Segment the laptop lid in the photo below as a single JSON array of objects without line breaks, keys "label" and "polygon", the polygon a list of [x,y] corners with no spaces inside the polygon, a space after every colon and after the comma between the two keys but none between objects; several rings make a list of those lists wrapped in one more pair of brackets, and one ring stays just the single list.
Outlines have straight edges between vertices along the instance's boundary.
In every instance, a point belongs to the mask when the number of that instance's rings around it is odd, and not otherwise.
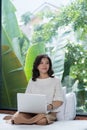
[{"label": "laptop lid", "polygon": [[17,108],[19,112],[32,113],[47,113],[47,104],[46,95],[39,94],[35,94],[23,93],[17,93]]}]

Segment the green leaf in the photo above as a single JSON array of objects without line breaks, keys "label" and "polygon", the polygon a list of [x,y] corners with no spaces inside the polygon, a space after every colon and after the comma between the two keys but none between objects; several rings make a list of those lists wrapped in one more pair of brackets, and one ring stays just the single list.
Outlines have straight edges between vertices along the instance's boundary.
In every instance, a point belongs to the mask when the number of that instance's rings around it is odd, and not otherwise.
[{"label": "green leaf", "polygon": [[15,13],[16,9],[15,8],[10,0],[3,0],[2,3],[2,24],[5,30],[8,34],[9,37],[10,35],[11,40],[15,37],[21,36],[19,35],[21,34],[20,31],[17,21]]},{"label": "green leaf", "polygon": [[23,62],[20,50],[20,44],[18,40],[14,40],[17,39],[20,37],[21,39],[22,35],[22,31],[21,33],[19,26],[18,25],[17,19],[15,13],[16,10],[14,6],[10,0],[3,0],[2,3],[2,44],[5,44],[10,46],[14,51],[21,63],[23,64]]},{"label": "green leaf", "polygon": [[16,96],[18,95],[15,95],[19,92],[25,92],[26,86],[27,86],[27,82],[25,74],[21,64],[15,54],[9,47],[10,46],[2,46],[2,73],[3,83],[2,88],[0,94],[2,102],[1,104],[2,108],[7,108],[5,109],[10,108],[10,109],[12,108],[16,108]]},{"label": "green leaf", "polygon": [[61,49],[59,50],[58,48],[58,51],[56,47],[55,54],[53,56],[53,69],[55,73],[55,75],[59,77],[61,80],[62,78],[62,77],[64,70],[64,64],[65,52]]},{"label": "green leaf", "polygon": [[2,38],[2,44],[5,45],[10,46],[12,49],[12,44],[10,39],[8,35],[2,25],[2,35],[1,40]]},{"label": "green leaf", "polygon": [[35,44],[30,47],[27,52],[25,63],[25,66],[24,68],[26,75],[28,81],[32,76],[32,71],[33,63],[35,59],[35,58],[37,55],[45,53],[45,48],[44,44],[43,44],[37,43],[39,44]]},{"label": "green leaf", "polygon": [[21,55],[20,47],[18,43],[19,43],[18,38],[14,38],[13,41],[12,41],[10,37],[2,25],[2,45],[6,45],[9,46],[13,51],[14,49],[14,51],[16,55],[20,61],[22,63],[23,63]]}]

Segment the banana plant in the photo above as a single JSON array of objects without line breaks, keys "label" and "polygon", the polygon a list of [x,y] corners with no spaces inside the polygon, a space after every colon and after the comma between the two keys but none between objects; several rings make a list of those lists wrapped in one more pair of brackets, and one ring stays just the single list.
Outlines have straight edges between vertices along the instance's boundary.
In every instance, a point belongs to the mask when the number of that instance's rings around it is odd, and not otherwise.
[{"label": "banana plant", "polygon": [[22,66],[17,57],[13,51],[9,46],[5,45],[3,45],[2,48],[2,77],[3,81],[2,88],[0,93],[1,101],[2,99],[1,106],[1,107],[5,109],[6,107],[6,109],[8,108],[12,109],[10,108],[14,108],[18,107],[15,105],[17,105],[16,101],[17,93],[20,92],[25,92],[25,91],[27,84],[27,80]]},{"label": "banana plant", "polygon": [[16,9],[10,0],[3,0],[2,3],[2,24],[5,30],[8,34],[9,37],[10,35],[10,39],[13,40],[14,37],[19,37],[21,34],[18,24],[15,13],[16,11]]},{"label": "banana plant", "polygon": [[[19,42],[17,39],[20,37],[20,38],[22,37],[22,33],[18,25],[17,19],[15,14],[16,10],[14,6],[10,0],[3,0],[2,3],[2,44],[8,44],[13,50],[20,61],[22,63],[23,63],[22,58],[20,51],[20,47]],[[8,41],[9,39],[9,43]]]},{"label": "banana plant", "polygon": [[42,42],[42,44],[38,43],[36,44],[34,44],[30,47],[29,48],[26,55],[25,63],[25,67],[24,68],[27,79],[29,81],[32,76],[32,71],[33,63],[35,59],[35,58],[37,55],[45,53],[45,46]]},{"label": "banana plant", "polygon": [[[70,36],[72,31],[69,29],[64,30],[62,29],[61,33],[60,30],[57,37],[59,38],[56,38],[56,43],[53,49],[52,50],[51,54],[52,62],[53,66],[54,74],[60,78],[60,80],[62,80],[64,69],[65,55],[65,49],[67,44],[67,40],[68,40]],[[61,30],[61,28],[58,29]]]},{"label": "banana plant", "polygon": [[62,79],[62,78],[64,70],[64,66],[65,52],[64,53],[63,49],[58,50],[58,48],[56,48],[55,52],[56,52],[53,56],[53,68],[55,75],[59,77],[60,79],[61,81]]}]

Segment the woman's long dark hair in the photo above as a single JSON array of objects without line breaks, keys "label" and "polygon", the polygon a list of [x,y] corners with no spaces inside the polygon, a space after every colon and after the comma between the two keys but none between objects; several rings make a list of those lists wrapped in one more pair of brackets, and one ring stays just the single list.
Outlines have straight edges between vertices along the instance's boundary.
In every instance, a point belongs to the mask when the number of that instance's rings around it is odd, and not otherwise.
[{"label": "woman's long dark hair", "polygon": [[39,71],[37,68],[38,68],[38,66],[41,62],[42,58],[47,58],[49,61],[49,69],[47,73],[48,73],[49,77],[55,77],[53,75],[54,73],[52,69],[52,65],[51,60],[48,55],[44,54],[40,54],[42,55],[38,55],[35,60],[33,65],[32,74],[32,80],[35,81],[36,81],[36,77],[37,78],[40,76]]}]

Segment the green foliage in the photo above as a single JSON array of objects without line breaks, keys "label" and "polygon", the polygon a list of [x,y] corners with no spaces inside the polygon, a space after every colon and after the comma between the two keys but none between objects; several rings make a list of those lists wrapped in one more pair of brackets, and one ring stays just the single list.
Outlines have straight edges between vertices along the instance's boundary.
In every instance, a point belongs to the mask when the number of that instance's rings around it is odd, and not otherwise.
[{"label": "green foliage", "polygon": [[[81,29],[81,34],[79,38],[81,39],[85,38],[85,34],[87,34],[87,0],[77,0],[73,2],[72,3],[72,4],[62,8],[60,12],[60,14],[56,14],[52,17],[50,17],[50,20],[46,23],[39,26],[40,29],[38,30],[34,30],[36,31],[34,35],[33,34],[33,38],[34,42],[36,40],[37,42],[37,39],[44,40],[46,42],[50,41],[50,39],[57,34],[58,27],[62,26],[66,26],[70,24],[72,25],[74,31],[75,31],[79,32]],[[41,37],[40,35],[41,33]]]},{"label": "green foliage", "polygon": [[61,81],[64,71],[64,66],[65,52],[65,45],[67,45],[62,42],[61,42],[57,45],[55,45],[57,46],[53,49],[51,54],[53,67],[54,73],[54,74],[60,78]]},{"label": "green foliage", "polygon": [[[23,63],[22,60],[21,54],[20,51],[20,47],[18,43],[19,43],[18,38],[14,38],[14,40],[12,42],[10,35],[9,36],[8,32],[5,32],[7,31],[3,28],[5,27],[2,27],[2,45],[6,45],[10,47],[10,49],[12,49],[15,53],[21,63]],[[9,28],[9,30],[10,30],[10,29]]]},{"label": "green foliage", "polygon": [[33,64],[34,61],[36,56],[40,54],[44,54],[45,52],[45,48],[44,44],[36,43],[38,44],[35,44],[30,47],[29,48],[26,55],[25,66],[24,68],[27,79],[29,81],[32,76],[32,72]]},{"label": "green foliage", "polygon": [[44,43],[51,42],[52,41],[52,37],[56,35],[58,33],[54,30],[56,29],[52,26],[54,26],[52,22],[51,22],[44,24],[35,26],[34,35],[33,33],[32,39],[32,43],[40,42],[38,43],[42,42]]},{"label": "green foliage", "polygon": [[2,44],[7,45],[12,48],[12,45],[11,40],[8,35],[8,34],[2,26]]},{"label": "green foliage", "polygon": [[22,63],[22,57],[20,47],[19,37],[21,39],[23,36],[22,32],[21,32],[19,27],[17,21],[16,17],[15,12],[16,11],[13,5],[10,0],[3,0],[2,3],[2,36],[1,34],[2,42],[2,78],[3,82],[2,83],[2,87],[0,93],[0,97],[2,101],[1,106],[3,109],[10,108],[16,108],[16,102],[17,92],[24,92],[26,88],[27,82],[27,81],[23,68]]},{"label": "green foliage", "polygon": [[78,80],[80,81],[78,82],[84,82],[83,78],[84,79],[86,79],[87,75],[86,71],[87,73],[87,67],[86,69],[87,63],[87,51],[85,50],[84,49],[82,45],[72,43],[68,43],[67,46],[66,50],[67,49],[65,56],[65,65],[66,63],[65,67],[66,66],[65,70],[67,70],[68,68],[69,71],[67,75],[69,75],[69,74],[74,78]]},{"label": "green foliage", "polygon": [[24,22],[24,26],[25,25],[30,22],[31,18],[31,13],[29,12],[27,12],[21,16],[21,21]]},{"label": "green foliage", "polygon": [[23,36],[21,34],[21,32],[19,28],[15,14],[15,8],[11,2],[10,0],[3,0],[2,3],[2,44],[7,44],[9,47],[10,45],[10,47],[16,54],[21,63],[23,63],[22,60],[21,54],[20,52],[20,48],[18,40],[18,36],[19,37]]},{"label": "green foliage", "polygon": [[6,46],[2,46],[2,77],[3,81],[2,90],[0,93],[0,97],[2,101],[1,104],[1,106],[3,109],[8,108],[14,108],[18,107],[15,105],[17,104],[16,99],[17,101],[16,97],[18,92],[25,92],[26,86],[27,86],[27,82],[25,74],[22,66],[15,54],[9,47],[5,45]]},{"label": "green foliage", "polygon": [[24,55],[23,55],[26,51],[26,49],[24,50],[23,46],[22,46],[24,42],[27,46],[28,44],[28,47],[25,47],[28,48],[29,47],[29,41],[26,37],[22,32],[19,27],[18,24],[15,13],[16,10],[14,6],[10,0],[3,0],[2,3],[2,44],[7,45],[14,51],[19,60],[22,64],[23,66],[24,62]]},{"label": "green foliage", "polygon": [[72,24],[72,26],[75,32],[76,31],[80,31],[78,30],[82,29],[82,35],[78,38],[84,38],[84,35],[87,34],[87,0],[75,0],[71,5],[64,7],[66,8],[63,7],[59,16],[58,17],[57,19],[56,16],[54,20],[56,23],[57,27],[65,25],[66,26],[70,24]]},{"label": "green foliage", "polygon": [[[71,3],[73,4],[63,7],[60,11],[60,13],[56,14],[52,14],[52,16],[48,15],[47,17],[45,14],[46,19],[48,16],[48,22],[38,25],[35,26],[34,33],[32,37],[32,43],[41,42],[41,43],[43,42],[44,43],[51,42],[53,37],[56,35],[57,35],[58,28],[62,26],[67,26],[71,24],[73,29],[77,34],[76,35],[79,40],[83,40],[86,39],[87,31],[87,0],[77,0],[73,2]],[[43,12],[42,13],[43,15]]]},{"label": "green foliage", "polygon": [[78,80],[79,82],[78,87],[76,91],[77,99],[77,105],[80,106],[85,104],[85,97],[86,99],[85,92],[85,88],[87,85],[87,66],[86,68],[87,64],[87,51],[85,50],[84,49],[82,45],[72,43],[68,43],[67,46],[67,50],[65,56],[64,72],[63,78],[64,77],[63,79],[64,81],[67,76],[71,76],[74,80]]},{"label": "green foliage", "polygon": [[24,33],[23,35],[20,39],[20,37],[18,38],[18,42],[20,46],[20,52],[22,57],[23,65],[24,67],[25,61],[25,56],[27,52],[27,48],[28,49],[30,45],[30,41],[29,40]]},{"label": "green foliage", "polygon": [[4,30],[5,28],[5,33],[6,31],[11,40],[12,41],[14,37],[19,37],[21,34],[17,21],[15,13],[16,9],[15,8],[11,2],[10,0],[3,0],[2,3],[2,23]]}]

